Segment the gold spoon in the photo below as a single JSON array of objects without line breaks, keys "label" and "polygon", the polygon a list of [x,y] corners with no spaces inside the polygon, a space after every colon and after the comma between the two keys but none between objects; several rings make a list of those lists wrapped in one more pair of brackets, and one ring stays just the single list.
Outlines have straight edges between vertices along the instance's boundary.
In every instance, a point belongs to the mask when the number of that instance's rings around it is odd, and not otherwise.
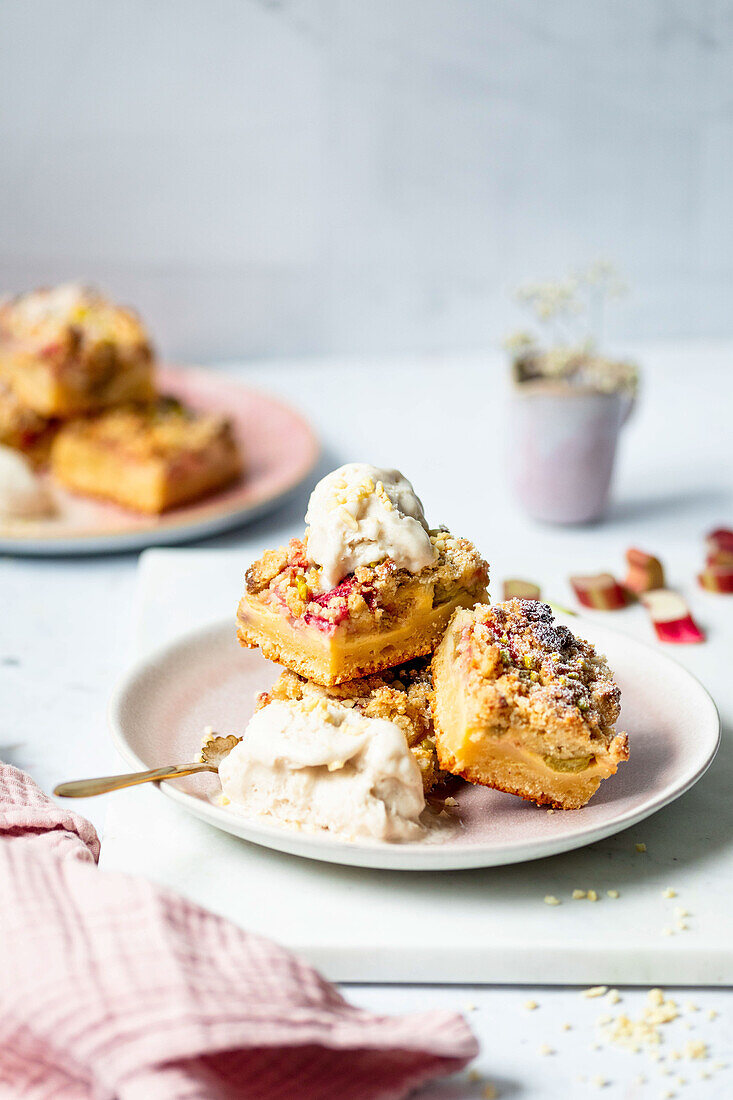
[{"label": "gold spoon", "polygon": [[211,733],[204,742],[197,761],[187,764],[166,766],[151,770],[111,776],[85,779],[59,784],[53,790],[54,795],[64,797],[89,797],[148,782],[180,777],[205,771],[217,772],[221,762],[241,739],[235,735],[221,736]]}]

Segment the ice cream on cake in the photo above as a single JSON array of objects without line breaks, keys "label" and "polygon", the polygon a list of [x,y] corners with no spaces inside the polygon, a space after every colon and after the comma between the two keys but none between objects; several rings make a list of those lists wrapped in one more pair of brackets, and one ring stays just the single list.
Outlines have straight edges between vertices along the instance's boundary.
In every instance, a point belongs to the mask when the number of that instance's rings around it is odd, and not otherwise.
[{"label": "ice cream on cake", "polygon": [[369,464],[353,463],[341,467],[321,480],[312,493],[306,514],[308,561],[321,568],[321,582],[326,589],[332,588],[359,567],[367,567],[388,558],[399,568],[415,573],[437,561],[437,552],[431,542],[422,504],[409,481],[396,470],[380,469]]},{"label": "ice cream on cake", "polygon": [[564,809],[580,808],[591,798],[604,778],[613,775],[628,755],[627,736],[614,730],[620,711],[620,693],[606,661],[591,644],[574,636],[567,627],[555,623],[550,607],[537,601],[513,599],[502,604],[457,611],[433,658],[435,735],[439,762],[443,768],[470,781],[516,794],[526,799]]},{"label": "ice cream on cake", "polygon": [[377,672],[433,651],[454,610],[487,600],[488,567],[470,541],[452,536],[445,528],[430,530],[413,487],[399,472],[356,463],[343,466],[322,480],[311,495],[306,518],[309,525],[303,539],[291,539],[289,546],[268,551],[246,571],[246,590],[238,609],[238,635],[241,645],[261,648],[264,656],[326,687]]},{"label": "ice cream on cake", "polygon": [[314,684],[295,673],[285,670],[269,691],[258,696],[257,709],[270,705],[273,701],[315,701],[322,699],[354,709],[366,717],[384,719],[400,727],[420,770],[425,794],[449,777],[438,767],[433,724],[432,697],[432,680],[429,656],[370,676],[327,687]]},{"label": "ice cream on cake", "polygon": [[356,710],[323,698],[298,701],[275,701],[257,711],[249,723],[243,737],[218,766],[224,799],[244,812],[301,827],[326,830],[350,837],[368,837],[386,841],[418,840],[424,831],[419,819],[425,805],[420,771],[399,726],[381,719],[366,717]]}]

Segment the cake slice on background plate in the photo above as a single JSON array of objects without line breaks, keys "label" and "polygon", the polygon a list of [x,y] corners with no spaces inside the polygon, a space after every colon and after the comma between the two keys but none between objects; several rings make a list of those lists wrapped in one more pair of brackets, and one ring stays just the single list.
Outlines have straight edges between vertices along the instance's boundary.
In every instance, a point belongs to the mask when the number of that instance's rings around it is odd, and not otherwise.
[{"label": "cake slice on background plate", "polygon": [[242,473],[242,461],[229,420],[222,415],[192,411],[174,398],[162,397],[149,404],[124,406],[87,417],[69,421],[60,428],[51,449],[51,470],[57,481],[72,491],[105,499],[142,513],[157,514],[179,505],[198,499],[230,483]]},{"label": "cake slice on background plate", "polygon": [[153,353],[146,329],[133,311],[115,304],[93,289],[72,283],[19,295],[0,304],[0,377],[13,391],[20,402],[45,418],[66,417],[111,406],[120,402],[149,400],[154,396],[153,373]]},{"label": "cake slice on background plate", "polygon": [[21,452],[36,467],[41,467],[47,462],[51,445],[59,423],[41,415],[20,401],[11,387],[0,379],[0,445],[12,448]]}]

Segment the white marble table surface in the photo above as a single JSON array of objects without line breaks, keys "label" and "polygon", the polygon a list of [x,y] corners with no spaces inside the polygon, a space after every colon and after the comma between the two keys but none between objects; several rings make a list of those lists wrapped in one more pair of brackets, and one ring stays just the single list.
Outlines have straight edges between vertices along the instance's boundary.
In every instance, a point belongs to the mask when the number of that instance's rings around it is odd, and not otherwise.
[{"label": "white marble table surface", "polygon": [[[642,400],[623,440],[613,505],[606,523],[570,531],[534,526],[519,513],[506,486],[503,371],[497,355],[467,359],[261,363],[227,367],[247,381],[287,397],[311,417],[324,442],[323,471],[352,458],[401,467],[416,484],[430,516],[449,519],[452,529],[477,536],[497,578],[513,573],[543,580],[542,555],[567,551],[568,571],[621,570],[624,549],[638,543],[664,556],[674,579],[690,578],[702,557],[702,534],[714,525],[733,525],[733,455],[730,424],[733,407],[733,344],[660,345],[634,348],[646,372]],[[110,690],[128,660],[136,563],[135,554],[96,558],[0,559],[0,757],[28,770],[46,790],[64,778],[103,773],[118,766],[106,732],[105,709]],[[359,1003],[382,1012],[421,1011],[434,1007],[466,1008],[482,1043],[477,1082],[462,1077],[423,1093],[455,1100],[481,1097],[490,1081],[501,1096],[554,1098],[593,1095],[643,1100],[660,1096],[720,1097],[733,1094],[733,1072],[726,1067],[733,1055],[733,998],[728,990],[679,991],[678,1002],[700,1006],[673,1024],[667,1052],[696,1037],[710,1043],[711,1057],[707,1062],[655,1062],[614,1048],[592,1049],[594,1022],[604,1009],[575,990],[351,986],[347,994]],[[305,495],[256,525],[259,538],[276,541],[299,529]],[[708,663],[721,660],[711,644],[683,654],[682,660],[705,682]],[[637,1012],[645,991],[621,991],[624,1004],[604,1010]],[[103,830],[105,798],[83,804],[85,813]],[[720,704],[727,739],[733,734],[733,695],[727,694]],[[235,531],[205,545],[235,547],[243,536]],[[571,596],[565,591],[547,594],[567,603]],[[701,593],[699,612],[714,605]],[[524,1007],[529,999],[540,1004],[533,1012]],[[556,1053],[540,1054],[544,1043]],[[720,602],[710,617],[720,617]],[[709,1021],[710,1008],[721,1015]]]}]

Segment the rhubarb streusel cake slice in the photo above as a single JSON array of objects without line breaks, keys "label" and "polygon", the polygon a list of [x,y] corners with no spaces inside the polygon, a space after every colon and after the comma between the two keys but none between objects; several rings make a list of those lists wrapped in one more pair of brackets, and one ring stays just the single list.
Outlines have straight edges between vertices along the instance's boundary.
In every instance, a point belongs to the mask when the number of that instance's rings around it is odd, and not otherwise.
[{"label": "rhubarb streusel cake slice", "polygon": [[74,284],[65,284],[55,288],[35,290],[0,304],[0,378],[9,385],[20,402],[44,417],[63,417],[107,407],[125,401],[149,400],[154,394],[152,375],[153,356],[147,332],[134,312],[111,302],[95,290]]},{"label": "rhubarb streusel cake slice", "polygon": [[620,692],[606,661],[589,642],[575,637],[567,627],[556,624],[549,606],[536,601],[514,599],[501,604],[457,611],[433,657],[435,733],[439,766],[472,782],[512,793],[537,803],[570,810],[585,805],[605,778],[615,773],[619,764],[628,759],[627,735],[614,731],[620,708]]},{"label": "rhubarb streusel cake slice", "polygon": [[292,538],[288,547],[267,552],[246,571],[246,591],[238,607],[237,628],[240,645],[261,648],[265,657],[325,687],[368,675],[432,652],[457,607],[469,607],[486,598],[486,566],[471,543],[440,531],[429,536],[436,549],[436,563],[415,574],[397,567],[391,559],[374,566],[360,566],[336,586],[323,592],[319,570],[306,560],[306,543]]},{"label": "rhubarb streusel cake slice", "polygon": [[471,543],[442,529],[428,531],[420,503],[408,482],[396,471],[380,470],[364,464],[350,464],[323,478],[312,494],[306,519],[309,525],[303,540],[291,539],[289,546],[266,552],[246,573],[246,590],[238,608],[238,635],[241,645],[261,648],[264,656],[318,684],[328,686],[375,673],[432,652],[454,611],[487,599],[488,567]]},{"label": "rhubarb streusel cake slice", "polygon": [[393,723],[401,728],[420,770],[425,794],[448,777],[438,766],[433,725],[432,702],[432,680],[429,656],[380,673],[329,687],[323,687],[305,679],[294,672],[284,671],[271,689],[258,697],[257,710],[275,701],[292,701],[325,699],[357,710],[366,717],[382,719]]},{"label": "rhubarb streusel cake slice", "polygon": [[8,384],[0,380],[0,444],[21,451],[36,466],[43,465],[46,461],[57,426],[57,422],[41,416],[28,406],[22,403]]},{"label": "rhubarb streusel cake slice", "polygon": [[51,468],[56,479],[72,491],[106,499],[140,512],[155,514],[204,496],[234,480],[242,471],[242,461],[230,422],[223,416],[191,410],[173,398],[162,397],[150,404],[125,406],[66,423],[60,429],[51,449]]}]

